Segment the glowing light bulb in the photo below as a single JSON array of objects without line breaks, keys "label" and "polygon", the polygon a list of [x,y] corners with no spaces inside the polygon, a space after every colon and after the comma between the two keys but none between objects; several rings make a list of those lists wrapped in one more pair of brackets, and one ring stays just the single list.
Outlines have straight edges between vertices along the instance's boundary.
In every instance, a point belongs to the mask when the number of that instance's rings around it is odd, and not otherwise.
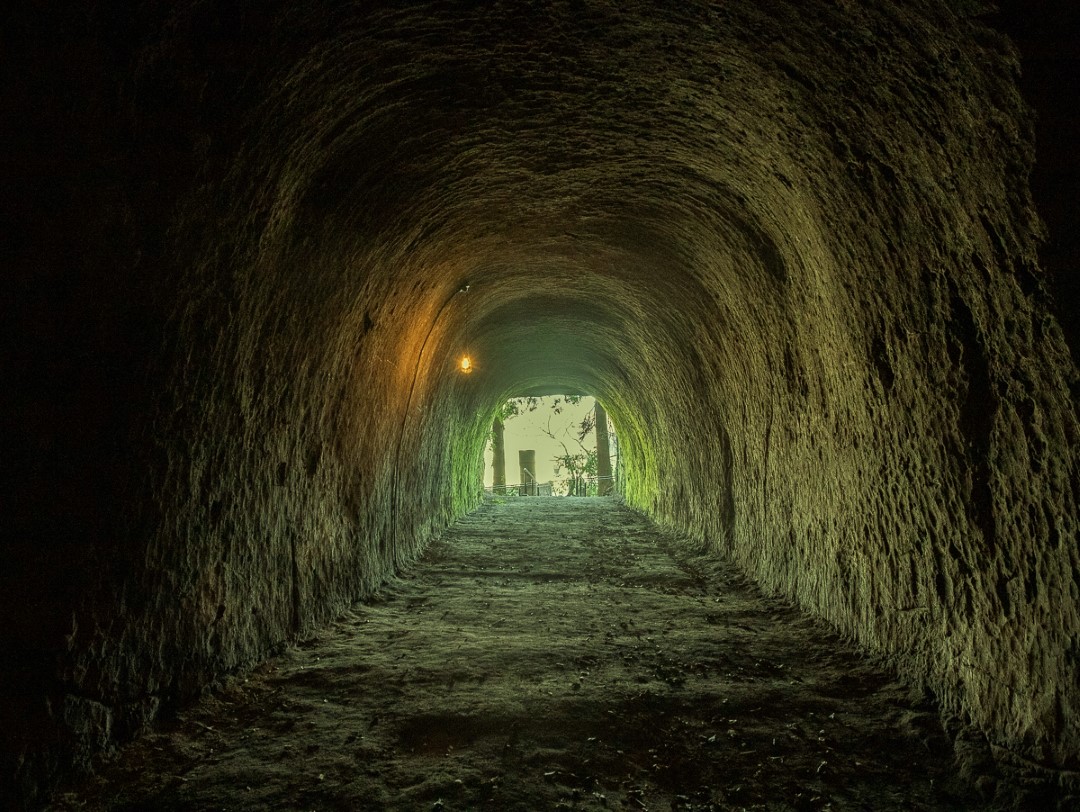
[{"label": "glowing light bulb", "polygon": [[470,357],[467,355],[461,358],[459,369],[462,374],[470,374],[473,370],[473,365]]}]

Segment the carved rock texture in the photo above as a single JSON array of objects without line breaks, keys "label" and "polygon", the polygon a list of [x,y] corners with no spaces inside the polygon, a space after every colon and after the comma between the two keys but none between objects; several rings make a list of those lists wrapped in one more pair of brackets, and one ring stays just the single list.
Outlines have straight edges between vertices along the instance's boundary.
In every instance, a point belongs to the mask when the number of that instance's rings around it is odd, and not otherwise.
[{"label": "carved rock texture", "polygon": [[[1035,156],[1032,117],[1017,88],[1018,56],[981,4],[920,0],[547,3],[146,3],[14,18],[8,161],[12,311],[3,328],[12,354],[4,405],[14,416],[3,582],[9,610],[9,780],[26,800],[172,706],[328,619],[414,559],[434,532],[479,503],[481,453],[496,405],[523,392],[583,391],[600,397],[618,427],[627,502],[729,557],[762,585],[832,623],[1008,749],[1053,767],[1076,767],[1080,752],[1080,564],[1077,543],[1077,371],[1036,254],[1044,233],[1027,184]],[[477,368],[467,377],[454,368],[467,349]]]}]

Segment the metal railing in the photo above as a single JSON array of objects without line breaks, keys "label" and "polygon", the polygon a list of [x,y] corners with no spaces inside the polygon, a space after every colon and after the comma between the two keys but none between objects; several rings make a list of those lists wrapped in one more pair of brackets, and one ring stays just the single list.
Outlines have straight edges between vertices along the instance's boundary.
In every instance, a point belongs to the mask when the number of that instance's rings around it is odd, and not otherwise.
[{"label": "metal railing", "polygon": [[[557,479],[542,483],[533,481],[497,487],[485,486],[484,490],[486,494],[497,496],[519,497],[530,496],[598,496],[599,482],[610,482],[614,485],[614,477],[594,477],[586,477]],[[614,486],[608,491],[614,494]]]}]

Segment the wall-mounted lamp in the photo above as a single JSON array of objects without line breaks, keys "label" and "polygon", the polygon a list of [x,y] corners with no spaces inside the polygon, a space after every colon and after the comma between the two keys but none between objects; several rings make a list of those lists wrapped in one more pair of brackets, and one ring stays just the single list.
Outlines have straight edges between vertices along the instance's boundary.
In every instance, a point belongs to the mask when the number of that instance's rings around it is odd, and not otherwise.
[{"label": "wall-mounted lamp", "polygon": [[[408,392],[401,414],[401,425],[397,440],[396,461],[395,470],[399,472],[406,469],[403,459],[403,448],[407,436],[419,436],[408,431],[408,423],[415,413],[413,402],[418,379],[422,368],[429,342],[444,313],[458,295],[468,293],[472,284],[464,280],[458,288],[445,299],[438,308],[429,325],[415,360]],[[391,531],[396,535],[400,532],[399,517],[404,501],[402,495],[402,476],[395,474],[393,480]],[[465,329],[465,345],[462,349],[462,355],[457,365],[458,370],[461,374],[468,375],[472,373],[474,368],[473,361],[468,351],[470,336],[469,312],[466,304],[464,309]],[[439,361],[440,375],[444,375],[447,369],[445,365],[448,359],[444,354]]]},{"label": "wall-mounted lamp", "polygon": [[[458,366],[458,370],[461,374],[468,375],[472,373],[474,368],[472,360],[466,349],[459,362]],[[465,340],[466,348],[468,348],[470,336],[469,327],[469,313],[467,304],[464,309],[465,319]],[[470,283],[464,282],[457,292],[463,294],[468,292],[470,288]]]}]

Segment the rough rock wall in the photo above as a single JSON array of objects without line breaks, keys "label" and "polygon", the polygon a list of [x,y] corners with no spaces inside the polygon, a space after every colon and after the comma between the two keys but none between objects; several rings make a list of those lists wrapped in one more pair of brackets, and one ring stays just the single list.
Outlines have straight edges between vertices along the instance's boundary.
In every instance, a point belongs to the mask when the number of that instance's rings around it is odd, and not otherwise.
[{"label": "rough rock wall", "polygon": [[[1015,54],[982,21],[936,1],[844,4],[801,2],[695,4],[675,12],[650,2],[382,8],[366,3],[146,6],[24,22],[17,64],[27,80],[7,100],[30,124],[9,153],[34,157],[17,170],[31,202],[4,211],[22,225],[12,337],[36,336],[14,365],[20,426],[29,439],[16,463],[8,591],[15,596],[10,681],[26,705],[16,716],[12,770],[27,793],[196,691],[328,618],[411,560],[435,530],[478,499],[480,450],[496,403],[535,387],[587,390],[602,398],[621,432],[629,502],[731,556],[754,577],[888,658],[1002,743],[1052,765],[1074,765],[1079,754],[1076,370],[1046,298],[1035,254],[1041,230],[1025,183],[1033,160],[1030,118],[1017,93]],[[454,373],[454,358],[467,347],[478,367],[468,378]]]}]

